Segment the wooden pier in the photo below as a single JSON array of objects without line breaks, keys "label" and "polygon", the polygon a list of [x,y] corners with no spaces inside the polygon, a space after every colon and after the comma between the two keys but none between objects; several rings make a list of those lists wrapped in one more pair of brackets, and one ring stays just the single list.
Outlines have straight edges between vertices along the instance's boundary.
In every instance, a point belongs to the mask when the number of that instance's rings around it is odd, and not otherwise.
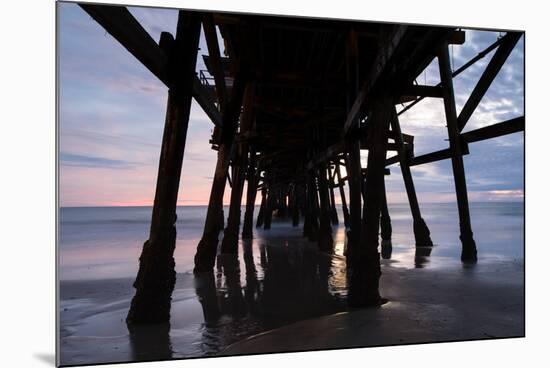
[{"label": "wooden pier", "polygon": [[[209,144],[218,152],[203,235],[195,255],[195,272],[212,272],[218,253],[237,254],[240,235],[245,240],[253,237],[256,198],[262,198],[256,225],[270,229],[273,215],[285,220],[292,226],[303,225],[303,234],[325,252],[333,251],[332,226],[341,222],[347,227],[347,261],[349,284],[348,305],[355,307],[377,305],[382,302],[378,286],[380,275],[379,236],[391,251],[391,221],[387,207],[385,179],[389,166],[399,163],[413,219],[413,232],[417,247],[432,247],[430,231],[420,212],[411,167],[437,161],[451,159],[458,210],[463,262],[476,262],[477,251],[471,227],[466,176],[463,160],[471,143],[524,130],[524,116],[468,132],[462,131],[523,33],[509,32],[454,72],[450,67],[449,45],[465,43],[465,32],[457,28],[311,19],[180,10],[176,36],[164,32],[156,43],[125,7],[81,4],[83,9],[168,87],[168,102],[149,239],[145,242],[135,283],[136,292],[127,319],[127,323],[148,323],[168,321],[175,278],[174,263],[176,204],[184,154],[191,99],[195,99],[213,123],[215,131]],[[414,154],[414,137],[402,131],[399,116],[425,98],[439,99],[444,107],[449,144],[447,149],[418,156]],[[453,78],[493,52],[489,62],[461,111],[457,112]],[[435,58],[438,64],[441,83],[434,86],[417,84],[416,78]],[[208,55],[203,55],[207,69],[198,76],[195,70],[201,26],[208,46]],[[222,200],[226,189],[231,191],[229,213],[225,225]],[[335,190],[340,198],[344,218],[337,218]],[[367,167],[361,165],[361,151],[368,151]],[[241,232],[241,204],[246,207]],[[223,46],[218,43],[218,30],[223,38]]]}]

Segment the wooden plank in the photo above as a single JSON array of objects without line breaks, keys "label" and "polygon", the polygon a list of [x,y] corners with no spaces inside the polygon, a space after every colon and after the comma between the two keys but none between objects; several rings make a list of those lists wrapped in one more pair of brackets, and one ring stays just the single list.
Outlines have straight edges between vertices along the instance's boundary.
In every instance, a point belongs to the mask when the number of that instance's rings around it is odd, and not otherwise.
[{"label": "wooden plank", "polygon": [[[433,162],[451,158],[452,154],[451,155],[451,150],[448,148],[442,150],[436,151],[426,154],[414,157],[410,161],[409,166],[413,166],[425,164]],[[467,154],[464,151],[463,154]]]},{"label": "wooden plank", "polygon": [[357,119],[361,110],[366,97],[370,91],[378,82],[378,80],[383,73],[394,53],[406,34],[408,27],[400,24],[395,30],[390,40],[386,46],[381,48],[373,63],[371,68],[359,93],[356,97],[348,114],[343,129],[343,135],[346,135]]},{"label": "wooden plank", "polygon": [[523,33],[507,33],[503,41],[491,59],[461,111],[457,119],[459,131],[462,131],[468,121],[472,115],[494,80],[510,54],[521,37]]},{"label": "wooden plank", "polygon": [[391,157],[387,159],[386,160],[386,166],[389,166],[400,162],[400,158],[399,155],[396,155]]},{"label": "wooden plank", "polygon": [[[397,151],[398,148],[396,144],[388,142],[386,146],[386,150],[389,151]],[[368,150],[371,143],[368,139],[367,142],[361,142],[361,149],[364,150]]]},{"label": "wooden plank", "polygon": [[405,87],[402,93],[403,96],[416,96],[427,97],[442,98],[442,91],[440,86],[436,86],[414,85],[410,85]]},{"label": "wooden plank", "polygon": [[451,44],[456,45],[461,45],[465,43],[465,37],[466,39],[465,32],[466,31],[458,30],[453,32],[449,38],[448,42],[451,46]]},{"label": "wooden plank", "polygon": [[461,134],[463,140],[469,143],[475,142],[497,137],[522,131],[524,131],[525,127],[525,120],[524,116],[512,119],[499,123],[492,125],[467,132]]},{"label": "wooden plank", "polygon": [[396,104],[401,105],[411,102],[413,102],[417,100],[419,98],[425,98],[423,97],[414,96],[408,95],[402,95],[404,96],[400,96],[396,102]]},{"label": "wooden plank", "polygon": [[[467,132],[461,134],[462,147],[461,148],[463,156],[469,154],[468,143],[472,143],[505,135],[523,131],[525,126],[525,120],[523,116],[489,126]],[[426,154],[414,157],[410,161],[410,166],[414,166],[433,162],[451,158],[451,149],[444,149]],[[395,156],[386,160],[386,164],[387,166],[398,162],[398,156]]]},{"label": "wooden plank", "polygon": [[[158,45],[133,16],[126,7],[85,4],[78,4],[84,10],[149,70],[167,86],[171,88],[171,82],[168,75],[168,58]],[[195,74],[193,81],[193,96],[214,124],[221,126],[221,118],[220,114],[208,96],[207,92]]]}]

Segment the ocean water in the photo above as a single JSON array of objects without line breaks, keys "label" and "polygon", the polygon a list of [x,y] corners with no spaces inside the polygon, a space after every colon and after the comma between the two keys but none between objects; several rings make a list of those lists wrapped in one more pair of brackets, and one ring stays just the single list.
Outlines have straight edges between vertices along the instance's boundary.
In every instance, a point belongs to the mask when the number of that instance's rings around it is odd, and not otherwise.
[{"label": "ocean water", "polygon": [[[112,278],[135,277],[138,267],[137,262],[143,243],[148,237],[152,207],[69,207],[60,209],[59,244],[59,270],[60,280],[108,279]],[[523,259],[523,202],[473,202],[471,206],[472,226],[478,249],[480,263],[494,259]],[[455,260],[460,257],[460,249],[457,207],[452,203],[436,203],[422,205],[422,215],[431,231],[432,241],[436,244],[425,267],[442,267],[448,261]],[[175,256],[177,273],[183,273],[192,270],[194,252],[202,234],[207,206],[184,206],[177,208],[178,218],[176,226],[177,236]],[[389,204],[393,230],[392,264],[401,267],[415,267],[415,251],[410,210],[407,204]],[[292,228],[288,223],[274,219],[272,230],[254,229],[256,239],[273,239],[299,236],[301,228]],[[343,255],[345,237],[343,215],[339,212],[340,226],[334,228],[336,254]]]},{"label": "ocean water", "polygon": [[[206,206],[178,207],[177,236],[175,255],[177,279],[172,299],[171,318],[168,325],[129,328],[124,321],[133,293],[132,283],[138,269],[138,259],[149,230],[152,207],[64,208],[60,209],[59,250],[60,300],[59,304],[61,363],[67,365],[152,360],[210,356],[221,353],[229,346],[248,337],[296,322],[346,311],[347,281],[344,251],[345,233],[342,212],[338,213],[341,225],[332,227],[336,251],[331,255],[319,252],[315,243],[301,237],[302,227],[292,227],[288,220],[274,218],[271,230],[254,229],[254,240],[240,241],[238,258],[219,257],[213,274],[196,277],[192,274],[194,252],[202,234]],[[463,267],[461,261],[457,205],[444,203],[422,205],[422,214],[431,231],[434,248],[415,248],[410,211],[407,204],[389,204],[393,230],[391,256],[382,260],[381,294],[397,302],[405,301],[418,286],[407,279],[414,276],[433,286],[435,277],[457,280],[459,285],[471,285],[474,281],[484,292],[492,284],[523,291],[524,227],[523,203],[471,203],[473,230],[478,249],[478,264],[474,267]],[[506,301],[521,305],[521,292],[517,292]],[[521,322],[522,318],[519,314],[513,318]]]}]

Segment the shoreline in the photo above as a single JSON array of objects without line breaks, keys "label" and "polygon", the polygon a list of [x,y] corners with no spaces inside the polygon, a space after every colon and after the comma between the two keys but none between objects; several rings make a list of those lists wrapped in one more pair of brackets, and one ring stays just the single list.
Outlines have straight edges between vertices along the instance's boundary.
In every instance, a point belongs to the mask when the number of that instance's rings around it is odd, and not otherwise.
[{"label": "shoreline", "polygon": [[[192,358],[253,352],[276,352],[357,346],[372,346],[486,338],[490,336],[518,336],[524,333],[523,287],[524,283],[523,211],[520,206],[473,206],[472,216],[476,221],[475,235],[479,246],[479,259],[477,265],[465,266],[460,260],[460,243],[454,206],[431,206],[426,215],[435,245],[431,248],[416,248],[412,236],[412,223],[406,205],[392,212],[393,244],[389,252],[387,246],[382,248],[380,291],[389,302],[376,310],[348,310],[346,258],[342,256],[345,240],[344,224],[333,227],[334,255],[320,253],[316,244],[302,237],[302,227],[292,227],[285,221],[274,219],[271,230],[255,228],[253,241],[240,241],[238,259],[221,259],[213,273],[196,277],[191,273],[194,252],[203,229],[203,210],[187,209],[180,218],[175,254],[177,277],[172,299],[170,324],[128,328],[125,319],[134,291],[133,286],[138,258],[149,223],[144,210],[77,210],[70,219],[79,223],[65,227],[60,248],[64,280],[60,281],[60,342],[61,362],[66,365]],[[369,326],[358,330],[355,326]]]},{"label": "shoreline", "polygon": [[[238,298],[232,298],[225,285],[214,285],[215,290],[222,293],[230,311],[235,312],[233,316],[226,315],[218,325],[208,327],[207,308],[198,300],[197,281],[192,273],[178,273],[172,303],[172,318],[170,326],[150,326],[132,331],[127,328],[124,319],[133,291],[130,278],[106,280],[70,281],[61,282],[66,296],[60,301],[62,364],[84,364],[88,362],[121,362],[134,360],[179,359],[224,355],[233,355],[375,346],[524,336],[523,263],[519,261],[496,261],[470,267],[463,267],[458,260],[453,267],[445,269],[410,269],[393,267],[391,263],[382,265],[381,294],[390,301],[381,307],[361,310],[344,308],[333,313],[281,324],[268,329],[257,328],[242,333],[239,325],[233,327]],[[230,332],[230,338],[225,335],[205,355],[204,350],[182,351],[181,348],[201,344],[200,340],[224,328]],[[193,331],[203,335],[195,337]],[[246,293],[246,285],[240,288]]]}]

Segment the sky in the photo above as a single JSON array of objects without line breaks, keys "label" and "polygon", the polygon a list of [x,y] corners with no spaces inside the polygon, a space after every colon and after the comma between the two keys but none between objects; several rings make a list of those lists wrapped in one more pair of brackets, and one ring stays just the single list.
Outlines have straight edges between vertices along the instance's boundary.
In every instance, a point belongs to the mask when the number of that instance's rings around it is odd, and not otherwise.
[{"label": "sky", "polygon": [[[111,36],[76,4],[58,2],[59,201],[61,206],[147,206],[153,203],[167,99],[167,88]],[[521,132],[482,142],[469,144],[470,154],[464,158],[470,201],[523,201],[524,137]],[[217,153],[211,149],[208,142],[214,126],[194,100],[192,106],[177,205],[207,205]],[[465,128],[464,132],[524,115],[524,57],[522,37]],[[415,154],[419,155],[448,147],[444,110],[441,99],[425,99],[400,117],[402,132],[415,135]],[[452,202],[456,200],[450,159],[411,168],[420,202]],[[153,38],[158,41],[163,30],[175,34],[178,11],[168,9],[128,8]],[[466,30],[465,45],[451,47],[452,65],[455,70],[497,39],[499,32]],[[492,53],[454,79],[457,108],[459,112],[491,57]],[[394,164],[386,181],[389,202],[406,202],[406,196],[399,166]],[[419,84],[436,85],[439,81],[437,62],[433,61],[417,79]],[[199,56],[208,52],[201,32]],[[197,71],[205,68],[201,56],[197,61]],[[224,202],[228,203],[230,191],[226,189]]]}]

